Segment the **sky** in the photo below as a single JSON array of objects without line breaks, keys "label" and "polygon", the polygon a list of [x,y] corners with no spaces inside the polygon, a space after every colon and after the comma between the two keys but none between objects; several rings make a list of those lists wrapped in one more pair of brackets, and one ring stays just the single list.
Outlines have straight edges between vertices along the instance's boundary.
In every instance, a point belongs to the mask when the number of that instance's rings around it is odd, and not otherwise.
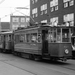
[{"label": "sky", "polygon": [[[25,15],[29,15],[29,9],[16,9],[16,7],[24,7],[29,8],[30,4],[30,0],[0,0],[0,21],[3,22],[10,22],[10,14],[14,13],[12,14],[15,15],[23,15],[21,16]],[[23,12],[25,14],[22,14]],[[22,13],[20,13],[21,11]]]}]

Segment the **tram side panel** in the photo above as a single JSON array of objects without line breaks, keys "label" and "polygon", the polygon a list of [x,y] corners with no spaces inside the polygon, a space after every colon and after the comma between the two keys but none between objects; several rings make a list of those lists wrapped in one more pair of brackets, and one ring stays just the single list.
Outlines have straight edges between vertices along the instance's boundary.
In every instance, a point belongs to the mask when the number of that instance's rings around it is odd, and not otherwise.
[{"label": "tram side panel", "polygon": [[41,51],[41,43],[39,44],[35,43],[37,44],[31,43],[15,43],[14,47],[14,51],[23,53],[32,54],[41,55],[42,54]]},{"label": "tram side panel", "polygon": [[71,58],[72,54],[72,48],[70,43],[51,43],[53,44],[49,44],[49,53],[51,57],[55,57],[60,59],[64,58],[68,58],[66,59]]},{"label": "tram side panel", "polygon": [[0,49],[1,47],[1,52],[12,52],[12,51],[14,44],[13,42],[15,41],[12,39],[13,35],[11,32],[3,32],[1,35],[1,45]]},{"label": "tram side panel", "polygon": [[42,51],[42,43],[37,41],[37,35],[38,37],[37,30],[31,30],[25,31],[24,29],[21,33],[21,31],[16,31],[14,34],[14,53],[19,53],[24,54],[22,53],[28,54],[37,55],[41,55],[42,53],[41,49]]},{"label": "tram side panel", "polygon": [[12,52],[14,48],[13,49],[14,45],[13,34],[7,34],[7,35],[5,39],[5,51],[8,52],[12,53]]}]

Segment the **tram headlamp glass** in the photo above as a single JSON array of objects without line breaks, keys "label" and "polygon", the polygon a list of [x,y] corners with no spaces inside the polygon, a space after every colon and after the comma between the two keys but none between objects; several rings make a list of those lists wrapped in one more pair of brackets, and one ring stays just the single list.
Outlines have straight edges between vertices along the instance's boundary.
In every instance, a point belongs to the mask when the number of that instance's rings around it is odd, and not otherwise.
[{"label": "tram headlamp glass", "polygon": [[65,49],[65,53],[68,54],[69,52],[69,50],[67,49]]}]

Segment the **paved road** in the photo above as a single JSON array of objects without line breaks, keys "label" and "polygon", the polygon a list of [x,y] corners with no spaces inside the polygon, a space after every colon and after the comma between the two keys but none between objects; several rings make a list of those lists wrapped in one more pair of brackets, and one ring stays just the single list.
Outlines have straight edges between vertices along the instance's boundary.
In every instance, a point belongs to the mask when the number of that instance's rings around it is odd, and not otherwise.
[{"label": "paved road", "polygon": [[65,63],[59,62],[53,62],[46,60],[38,61],[34,61],[27,59],[22,58],[15,56],[14,56],[11,54],[4,54],[0,53],[0,75],[75,75],[75,60],[69,60]]}]

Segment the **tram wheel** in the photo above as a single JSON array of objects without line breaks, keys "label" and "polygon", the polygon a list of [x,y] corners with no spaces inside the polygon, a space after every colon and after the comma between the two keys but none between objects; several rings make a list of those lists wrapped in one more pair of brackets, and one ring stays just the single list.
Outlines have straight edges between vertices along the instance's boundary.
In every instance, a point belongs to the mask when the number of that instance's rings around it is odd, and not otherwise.
[{"label": "tram wheel", "polygon": [[7,50],[3,49],[3,53],[6,53],[6,51]]},{"label": "tram wheel", "polygon": [[33,54],[29,54],[29,59],[34,60],[35,60],[35,58]]}]

